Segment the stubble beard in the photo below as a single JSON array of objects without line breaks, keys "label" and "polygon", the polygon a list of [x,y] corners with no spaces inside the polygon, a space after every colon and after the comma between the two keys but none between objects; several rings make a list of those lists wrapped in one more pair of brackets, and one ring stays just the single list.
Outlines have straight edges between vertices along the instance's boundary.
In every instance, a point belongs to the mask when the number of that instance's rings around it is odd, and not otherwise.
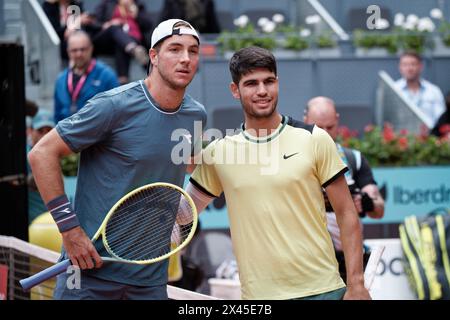
[{"label": "stubble beard", "polygon": [[276,109],[278,101],[278,98],[273,100],[273,102],[272,106],[269,110],[265,110],[260,112],[255,111],[250,107],[252,106],[244,105],[243,103],[243,106],[244,112],[249,119],[255,119],[260,120],[270,118],[274,113]]},{"label": "stubble beard", "polygon": [[185,84],[182,85],[173,80],[167,75],[159,70],[158,71],[158,72],[161,78],[171,89],[176,90],[185,90],[190,83],[192,82],[193,78],[193,77]]}]

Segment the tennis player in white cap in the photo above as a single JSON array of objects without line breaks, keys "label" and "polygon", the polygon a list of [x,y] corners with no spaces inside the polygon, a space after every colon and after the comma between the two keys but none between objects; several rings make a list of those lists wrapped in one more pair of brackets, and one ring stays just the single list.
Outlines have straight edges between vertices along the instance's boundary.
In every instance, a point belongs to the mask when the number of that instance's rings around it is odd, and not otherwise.
[{"label": "tennis player in white cap", "polygon": [[[32,149],[29,158],[38,188],[62,235],[64,248],[63,255],[70,258],[72,264],[81,268],[80,286],[67,286],[74,281],[72,273],[58,276],[54,299],[167,299],[168,261],[142,266],[117,263],[103,263],[100,256],[108,255],[100,240],[92,244],[90,240],[109,210],[123,195],[139,186],[156,182],[168,182],[182,187],[188,162],[172,162],[172,150],[181,141],[172,141],[172,133],[177,129],[189,130],[193,144],[201,137],[194,135],[194,121],[201,121],[204,128],[206,123],[205,107],[184,92],[198,70],[200,37],[188,22],[176,19],[161,22],[153,32],[149,53],[151,69],[146,79],[130,83],[100,94],[91,99],[82,109],[70,117],[63,120]],[[73,207],[65,194],[59,158],[74,152],[81,152],[76,193]]]}]

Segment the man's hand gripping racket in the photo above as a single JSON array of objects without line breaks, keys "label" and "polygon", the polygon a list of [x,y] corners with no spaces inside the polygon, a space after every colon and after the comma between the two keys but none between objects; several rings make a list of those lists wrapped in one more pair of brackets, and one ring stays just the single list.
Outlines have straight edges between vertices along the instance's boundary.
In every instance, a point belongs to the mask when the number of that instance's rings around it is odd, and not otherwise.
[{"label": "man's hand gripping racket", "polygon": [[[166,259],[183,248],[192,239],[197,225],[198,217],[195,205],[190,196],[182,189],[177,186],[167,183],[153,183],[133,190],[119,200],[110,210],[91,241],[95,242],[101,235],[104,246],[111,257],[102,257],[102,261],[110,261],[134,264],[151,264]],[[25,291],[57,275],[66,271],[71,264],[70,259],[66,259],[30,277],[19,281]]]}]

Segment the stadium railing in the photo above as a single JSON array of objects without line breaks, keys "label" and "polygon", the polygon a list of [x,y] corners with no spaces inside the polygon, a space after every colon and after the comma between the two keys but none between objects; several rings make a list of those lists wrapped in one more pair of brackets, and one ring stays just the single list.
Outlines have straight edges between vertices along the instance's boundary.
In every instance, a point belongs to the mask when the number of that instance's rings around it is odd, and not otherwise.
[{"label": "stadium railing", "polygon": [[27,67],[29,79],[32,85],[37,87],[36,90],[39,99],[45,99],[49,100],[53,99],[54,82],[61,69],[60,48],[60,40],[54,29],[43,10],[38,0],[22,0],[21,4],[22,16],[22,20],[25,26],[24,29],[23,42],[25,49],[25,62]]}]

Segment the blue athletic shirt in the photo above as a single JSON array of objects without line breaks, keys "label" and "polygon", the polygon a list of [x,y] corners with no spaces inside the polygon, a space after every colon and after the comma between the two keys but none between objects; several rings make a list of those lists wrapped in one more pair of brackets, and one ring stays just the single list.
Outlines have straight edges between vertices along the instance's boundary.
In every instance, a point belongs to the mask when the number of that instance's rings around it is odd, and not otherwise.
[{"label": "blue athletic shirt", "polygon": [[[91,239],[109,210],[119,199],[130,191],[143,185],[155,182],[169,182],[182,187],[184,181],[186,167],[185,163],[175,164],[170,159],[174,149],[179,151],[180,141],[185,139],[194,142],[201,138],[202,130],[194,130],[194,122],[203,129],[206,123],[206,110],[201,104],[188,95],[185,96],[179,109],[174,112],[166,112],[160,109],[147,90],[145,83],[141,80],[99,94],[88,101],[87,105],[75,114],[59,122],[56,128],[61,137],[74,152],[81,152],[74,205],[81,226]],[[105,262],[102,268],[85,271],[91,276],[136,286],[155,286],[167,283],[168,260],[158,263],[144,266]],[[100,256],[109,256],[99,239],[95,244]],[[181,129],[181,134],[172,135],[175,129]],[[191,155],[184,153],[187,158]]]}]

